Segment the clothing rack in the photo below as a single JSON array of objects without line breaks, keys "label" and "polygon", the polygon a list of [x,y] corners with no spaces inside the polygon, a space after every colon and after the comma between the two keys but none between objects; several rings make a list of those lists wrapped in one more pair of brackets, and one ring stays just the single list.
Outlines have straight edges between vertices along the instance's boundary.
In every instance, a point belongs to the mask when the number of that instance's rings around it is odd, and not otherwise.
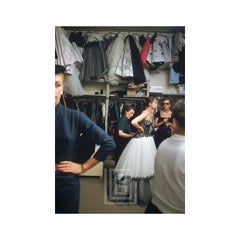
[{"label": "clothing rack", "polygon": [[[110,101],[127,102],[136,102],[143,101],[147,98],[145,97],[135,97],[137,96],[131,97],[121,97],[115,96],[109,95],[111,96],[101,95],[84,95],[80,96],[74,96],[70,97],[75,101],[77,108],[80,101],[93,101],[98,100],[96,101],[101,101],[105,102],[105,125],[104,127],[106,132],[108,128],[108,114],[109,108],[108,108],[110,104],[109,103]],[[172,105],[173,106],[176,101],[180,98],[185,97],[185,95],[183,94],[151,94],[151,96],[155,96],[160,102],[164,97],[167,97],[171,99]]]},{"label": "clothing rack", "polygon": [[105,131],[107,131],[108,127],[108,113],[109,101],[113,101],[111,100],[122,102],[131,101],[129,102],[143,101],[147,98],[145,97],[121,97],[115,96],[109,95],[111,96],[105,95],[84,95],[80,96],[73,96],[71,97],[76,104],[77,108],[80,101],[88,101],[101,100],[105,101],[105,121]]}]

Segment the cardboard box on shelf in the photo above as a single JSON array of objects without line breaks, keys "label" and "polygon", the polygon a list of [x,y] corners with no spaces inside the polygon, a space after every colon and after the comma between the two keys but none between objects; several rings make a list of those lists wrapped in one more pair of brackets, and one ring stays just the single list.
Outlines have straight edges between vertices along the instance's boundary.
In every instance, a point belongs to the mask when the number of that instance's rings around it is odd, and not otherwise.
[{"label": "cardboard box on shelf", "polygon": [[127,90],[127,96],[136,96],[136,90]]}]

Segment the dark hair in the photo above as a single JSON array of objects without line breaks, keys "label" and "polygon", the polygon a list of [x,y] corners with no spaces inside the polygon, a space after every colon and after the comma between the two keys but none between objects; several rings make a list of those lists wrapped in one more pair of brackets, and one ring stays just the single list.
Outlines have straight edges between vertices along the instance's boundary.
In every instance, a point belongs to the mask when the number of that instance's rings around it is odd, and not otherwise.
[{"label": "dark hair", "polygon": [[173,116],[178,122],[181,128],[185,129],[185,99],[183,98],[179,99],[175,104],[173,110]]},{"label": "dark hair", "polygon": [[66,69],[64,66],[60,65],[55,65],[55,75],[60,73],[64,73]]},{"label": "dark hair", "polygon": [[150,103],[155,102],[153,101],[157,98],[153,96],[149,96],[151,97],[147,97],[145,102],[146,104],[146,108]]},{"label": "dark hair", "polygon": [[125,112],[127,112],[131,110],[131,109],[135,111],[136,111],[134,105],[126,105],[125,108]]},{"label": "dark hair", "polygon": [[163,102],[167,100],[168,100],[171,105],[171,99],[167,97],[164,97],[161,101],[161,105],[163,105]]}]

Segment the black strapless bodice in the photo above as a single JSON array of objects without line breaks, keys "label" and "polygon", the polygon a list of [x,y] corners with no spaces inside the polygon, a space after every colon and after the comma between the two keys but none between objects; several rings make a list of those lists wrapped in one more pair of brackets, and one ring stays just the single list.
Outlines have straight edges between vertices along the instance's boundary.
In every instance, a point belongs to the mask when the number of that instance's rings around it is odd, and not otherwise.
[{"label": "black strapless bodice", "polygon": [[133,137],[137,138],[144,137],[149,137],[154,135],[154,130],[153,121],[148,120],[144,120],[138,124],[142,127],[143,127],[144,131],[143,133],[138,133]]}]

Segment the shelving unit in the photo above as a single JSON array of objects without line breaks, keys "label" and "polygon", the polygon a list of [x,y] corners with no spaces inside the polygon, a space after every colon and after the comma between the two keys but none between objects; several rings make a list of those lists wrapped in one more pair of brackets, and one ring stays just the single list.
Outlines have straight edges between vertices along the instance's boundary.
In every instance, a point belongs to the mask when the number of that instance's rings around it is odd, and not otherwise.
[{"label": "shelving unit", "polygon": [[[120,32],[128,34],[130,33],[135,34],[143,34],[160,33],[166,36],[170,36],[177,32],[185,33],[185,26],[62,26],[68,32],[77,31],[81,31],[83,34],[89,32],[94,32],[102,36],[108,33],[116,34]],[[94,98],[105,100],[105,131],[107,131],[108,125],[108,121],[109,101],[114,99],[117,100],[131,100],[140,98],[143,99],[153,94],[150,93],[150,84],[148,81],[145,88],[135,89],[128,89],[130,90],[134,90],[138,91],[143,90],[147,93],[143,97],[133,96],[127,96],[127,94],[122,98],[110,95],[112,86],[109,84],[106,74],[104,78],[91,80],[91,83],[96,83],[104,84],[105,90],[105,95],[90,95],[78,96],[72,97],[77,101],[85,98],[89,99]],[[121,80],[118,86],[127,85],[128,81],[126,80]],[[161,67],[168,69],[168,63]],[[165,95],[164,93],[159,96]],[[87,82],[83,84],[88,84]]]}]

